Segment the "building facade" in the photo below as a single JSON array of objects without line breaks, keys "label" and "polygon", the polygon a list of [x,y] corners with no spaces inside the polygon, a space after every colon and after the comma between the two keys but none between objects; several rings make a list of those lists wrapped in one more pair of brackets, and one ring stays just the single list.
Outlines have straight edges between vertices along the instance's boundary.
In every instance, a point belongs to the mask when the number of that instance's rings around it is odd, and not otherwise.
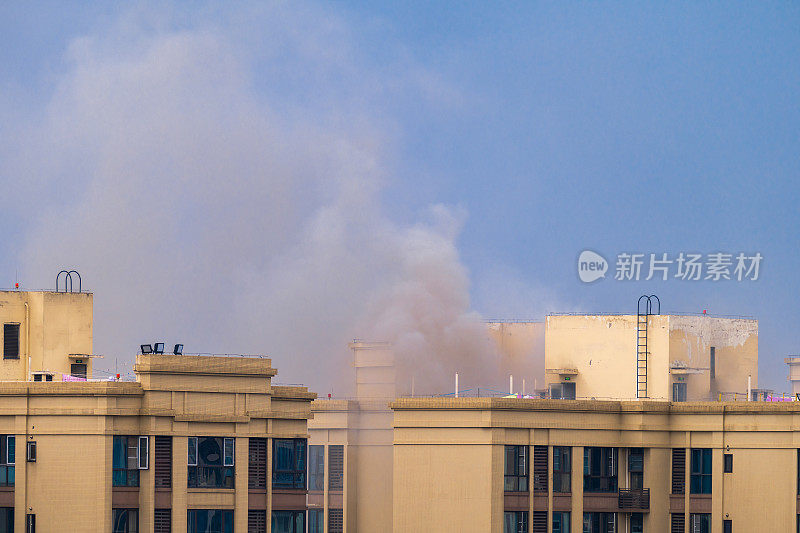
[{"label": "building facade", "polygon": [[793,532],[798,527],[800,434],[800,403],[739,402],[576,401],[491,398],[403,398],[391,403],[394,411],[394,532],[452,531],[508,533],[567,533],[668,532],[672,533]]},{"label": "building facade", "polygon": [[550,396],[556,398],[634,399],[641,398],[676,401],[705,401],[723,399],[746,399],[749,384],[755,390],[758,382],[758,322],[754,319],[652,314],[643,315],[548,315],[545,327],[545,356],[546,378]]},{"label": "building facade", "polygon": [[138,355],[135,367],[137,382],[47,382],[21,381],[0,383],[0,531],[64,531],[133,533],[138,531],[243,532],[301,533],[305,531],[307,486],[306,461],[307,424],[314,395],[302,387],[274,387],[270,382],[276,372],[268,358]]}]

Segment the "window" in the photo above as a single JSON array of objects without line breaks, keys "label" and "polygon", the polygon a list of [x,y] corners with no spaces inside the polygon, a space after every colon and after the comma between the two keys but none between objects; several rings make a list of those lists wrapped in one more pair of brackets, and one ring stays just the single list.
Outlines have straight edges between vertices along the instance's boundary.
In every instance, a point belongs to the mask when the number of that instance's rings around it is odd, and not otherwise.
[{"label": "window", "polygon": [[617,476],[617,469],[618,451],[616,448],[600,447],[586,447],[584,450],[584,492],[616,492],[618,487]]},{"label": "window", "polygon": [[670,533],[685,533],[685,517],[683,513],[672,513],[671,516],[671,524]]},{"label": "window", "polygon": [[630,516],[630,533],[643,533],[643,513],[632,513]]},{"label": "window", "polygon": [[16,323],[4,323],[3,335],[4,359],[19,359],[19,336],[20,324]]},{"label": "window", "polygon": [[154,479],[156,488],[167,488],[171,487],[172,462],[172,437],[168,436],[154,436]]},{"label": "window", "polygon": [[528,492],[528,446],[511,445],[513,446],[505,446],[505,464],[504,491],[509,492]]},{"label": "window", "polygon": [[84,363],[74,363],[70,365],[70,374],[74,377],[81,379],[87,379],[87,365]]},{"label": "window", "polygon": [[264,533],[267,527],[266,510],[248,510],[248,533]]},{"label": "window", "polygon": [[13,533],[14,527],[14,507],[0,507],[0,533]]},{"label": "window", "polygon": [[553,516],[552,533],[570,533],[571,529],[571,518],[570,512],[553,512]]},{"label": "window", "polygon": [[249,438],[248,441],[249,450],[248,457],[249,466],[248,471],[248,486],[252,489],[267,489],[267,438]]},{"label": "window", "polygon": [[711,514],[705,514],[692,513],[690,516],[690,533],[711,533]]},{"label": "window", "polygon": [[732,521],[730,520],[724,520],[723,523],[723,533],[732,533]]},{"label": "window", "polygon": [[504,533],[527,533],[528,529],[527,525],[528,521],[528,511],[522,511],[510,512],[506,511],[504,514]]},{"label": "window", "polygon": [[0,435],[0,486],[6,487],[15,485],[15,454],[16,440],[14,435]]},{"label": "window", "polygon": [[724,454],[724,473],[732,473],[733,469],[733,455],[731,454]]},{"label": "window", "polygon": [[37,445],[36,441],[26,441],[26,458],[27,462],[36,462],[37,456]]},{"label": "window", "polygon": [[233,510],[211,509],[191,509],[187,511],[187,533],[233,533]]},{"label": "window", "polygon": [[561,383],[554,383],[550,385],[550,395],[551,399],[561,399],[572,400],[576,399],[576,387],[574,382],[565,382]]},{"label": "window", "polygon": [[642,448],[630,448],[628,457],[629,483],[629,488],[640,490],[644,488],[643,479],[644,452]]},{"label": "window", "polygon": [[687,387],[685,382],[674,382],[673,385],[673,402],[685,402],[687,399]]},{"label": "window", "polygon": [[[232,450],[232,438],[212,437],[188,437],[188,488],[234,488],[234,467],[232,463],[233,455],[225,456],[225,450]],[[230,459],[231,464],[222,464]],[[231,441],[230,445],[226,445],[226,441]]]},{"label": "window", "polygon": [[305,529],[304,518],[304,511],[301,511],[272,511],[272,533],[304,533]]},{"label": "window", "polygon": [[26,533],[35,533],[36,529],[36,518],[35,514],[27,514],[26,517]]},{"label": "window", "polygon": [[710,357],[709,361],[710,371],[710,377],[711,379],[715,379],[715,347],[711,346],[713,347],[710,347]]},{"label": "window", "polygon": [[112,466],[113,470],[112,479],[112,485],[116,487],[139,487],[139,438],[134,436],[114,436],[112,452],[113,454]]},{"label": "window", "polygon": [[617,525],[616,513],[594,512],[587,513],[584,513],[583,533],[616,533],[616,523]]},{"label": "window", "polygon": [[337,508],[330,508],[328,511],[328,533],[343,533],[344,528],[343,513],[343,509]]},{"label": "window", "polygon": [[324,513],[323,509],[308,509],[308,533],[324,533]]},{"label": "window", "polygon": [[548,446],[534,446],[533,455],[533,479],[532,483],[534,492],[548,492]]},{"label": "window", "polygon": [[112,509],[112,533],[138,533],[138,509]]},{"label": "window", "polygon": [[686,450],[682,448],[676,448],[672,450],[672,494],[685,494],[685,472]]},{"label": "window", "polygon": [[329,490],[334,491],[343,491],[344,478],[343,474],[344,468],[344,445],[332,445],[328,447],[329,457],[329,482]]},{"label": "window", "polygon": [[[273,488],[302,489],[306,489],[306,439],[275,439],[273,442],[273,475],[272,484]],[[276,518],[273,514],[273,523]]]},{"label": "window", "polygon": [[37,372],[38,373],[33,373],[33,381],[38,382],[44,381],[51,382],[53,381],[53,375],[54,374]]},{"label": "window", "polygon": [[554,446],[553,451],[553,491],[557,493],[571,493],[571,447]]},{"label": "window", "polygon": [[324,446],[320,445],[309,445],[309,478],[309,491],[324,491]]},{"label": "window", "polygon": [[154,509],[154,533],[171,533],[171,509],[167,508],[165,509]]},{"label": "window", "polygon": [[691,449],[691,461],[690,494],[711,494],[712,490],[712,449]]}]

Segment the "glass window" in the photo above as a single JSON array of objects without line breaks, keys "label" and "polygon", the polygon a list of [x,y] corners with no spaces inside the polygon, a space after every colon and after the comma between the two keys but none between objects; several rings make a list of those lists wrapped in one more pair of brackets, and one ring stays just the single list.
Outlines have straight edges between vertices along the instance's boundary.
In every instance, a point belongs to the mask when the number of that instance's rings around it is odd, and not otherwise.
[{"label": "glass window", "polygon": [[724,473],[732,473],[733,471],[733,455],[731,454],[724,454]]},{"label": "glass window", "polygon": [[618,487],[617,472],[618,451],[617,448],[602,447],[584,447],[584,492],[616,492]]},{"label": "glass window", "polygon": [[112,509],[112,533],[138,533],[138,509]]},{"label": "glass window", "polygon": [[553,491],[557,493],[571,493],[571,447],[555,446],[553,448]]},{"label": "glass window", "polygon": [[304,519],[305,515],[304,511],[297,510],[299,511],[273,511],[272,516],[272,533],[304,533],[305,529]]},{"label": "glass window", "polygon": [[15,436],[11,435],[0,435],[0,486],[14,486],[15,480]]},{"label": "glass window", "polygon": [[574,382],[564,382],[560,383],[556,383],[550,384],[550,395],[551,399],[561,399],[572,400],[576,399],[576,386]]},{"label": "glass window", "polygon": [[324,491],[324,446],[320,445],[311,445],[308,447],[309,451],[309,475],[308,473],[309,487],[310,491]]},{"label": "glass window", "polygon": [[691,449],[691,463],[690,492],[693,494],[712,494],[712,449]]},{"label": "glass window", "polygon": [[308,512],[308,533],[324,533],[324,509],[309,509]]},{"label": "glass window", "polygon": [[504,491],[509,492],[528,492],[528,447],[523,445],[513,445],[511,446],[505,446],[505,466]]},{"label": "glass window", "polygon": [[643,533],[643,513],[632,513],[630,519],[630,533]]},{"label": "glass window", "polygon": [[685,382],[677,382],[673,384],[673,402],[685,402],[687,399],[687,387]]},{"label": "glass window", "polygon": [[113,440],[112,455],[113,453],[112,466],[113,470],[112,477],[112,482],[113,486],[120,487],[128,486],[133,487],[139,487],[139,464],[138,460],[139,446],[139,441],[138,437],[132,436],[122,436],[114,435]]},{"label": "glass window", "polygon": [[192,509],[187,511],[187,533],[233,533],[233,510],[211,509]]},{"label": "glass window", "polygon": [[630,481],[629,488],[637,490],[641,490],[644,486],[643,479],[644,455],[643,448],[629,448],[628,461],[629,479]]},{"label": "glass window", "polygon": [[13,533],[14,529],[14,507],[2,507],[0,510],[0,533]]},{"label": "glass window", "polygon": [[570,512],[553,512],[553,516],[552,533],[570,533],[571,523],[570,516],[571,518]]},{"label": "glass window", "polygon": [[306,489],[306,439],[275,439],[273,442],[273,479],[273,488]]},{"label": "glass window", "polygon": [[616,533],[616,528],[617,522],[616,517],[616,513],[594,512],[590,512],[588,513],[584,513],[583,533]]},{"label": "glass window", "polygon": [[705,514],[692,513],[690,516],[690,533],[711,533],[711,514]]},{"label": "glass window", "polygon": [[234,488],[234,465],[223,465],[224,456],[225,438],[219,437],[189,437],[188,463],[188,488]]},{"label": "glass window", "polygon": [[528,533],[528,511],[517,511],[515,512],[504,512],[504,533]]}]

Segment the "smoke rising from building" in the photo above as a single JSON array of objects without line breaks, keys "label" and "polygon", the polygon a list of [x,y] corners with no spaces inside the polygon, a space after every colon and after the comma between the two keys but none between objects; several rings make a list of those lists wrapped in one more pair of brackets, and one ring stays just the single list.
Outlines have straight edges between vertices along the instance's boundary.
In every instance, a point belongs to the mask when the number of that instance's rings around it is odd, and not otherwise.
[{"label": "smoke rising from building", "polygon": [[[456,242],[465,213],[438,204],[412,224],[397,223],[385,213],[381,197],[392,177],[392,160],[397,131],[383,102],[411,97],[430,107],[457,99],[457,91],[419,65],[402,58],[391,79],[361,65],[346,24],[329,13],[310,6],[297,10],[274,6],[228,13],[201,12],[178,24],[176,14],[146,8],[131,11],[108,27],[72,41],[42,97],[28,108],[13,108],[8,93],[0,99],[3,116],[15,119],[3,129],[2,179],[25,183],[14,205],[26,233],[18,262],[27,288],[48,288],[55,273],[63,267],[77,268],[95,297],[95,351],[106,355],[105,366],[113,368],[115,356],[124,362],[142,341],[184,342],[187,351],[267,353],[285,381],[304,381],[321,393],[347,393],[339,383],[350,383],[348,340],[366,336],[395,343],[402,381],[416,375],[419,391],[451,387],[452,371],[461,371],[467,384],[496,370],[480,315],[470,310],[468,274],[459,257]],[[330,88],[322,94],[306,89],[308,79]]]}]

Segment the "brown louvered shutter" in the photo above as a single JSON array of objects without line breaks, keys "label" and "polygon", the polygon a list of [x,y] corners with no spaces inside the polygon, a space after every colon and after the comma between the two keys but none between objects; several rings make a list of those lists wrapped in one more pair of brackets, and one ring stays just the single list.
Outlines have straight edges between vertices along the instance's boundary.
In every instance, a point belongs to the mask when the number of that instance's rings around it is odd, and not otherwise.
[{"label": "brown louvered shutter", "polygon": [[249,438],[249,464],[248,468],[249,488],[260,489],[267,489],[267,438]]},{"label": "brown louvered shutter", "polygon": [[4,324],[3,338],[4,352],[4,358],[11,359],[19,359],[19,334],[20,324]]},{"label": "brown louvered shutter", "polygon": [[533,459],[533,492],[548,492],[548,446],[534,446]]},{"label": "brown louvered shutter", "polygon": [[334,490],[338,491],[343,490],[344,445],[331,445],[329,448],[329,490]]},{"label": "brown louvered shutter", "polygon": [[172,466],[172,437],[168,436],[155,436],[154,441],[154,479],[156,488],[167,488],[171,487]]},{"label": "brown louvered shutter", "polygon": [[154,533],[171,533],[171,509],[154,509]]},{"label": "brown louvered shutter", "polygon": [[547,533],[547,525],[548,511],[534,511],[533,514],[533,522],[532,520],[533,533]]},{"label": "brown louvered shutter", "polygon": [[266,533],[266,523],[267,523],[265,510],[248,510],[248,533]]},{"label": "brown louvered shutter", "polygon": [[685,492],[686,455],[686,450],[682,448],[674,448],[672,451],[672,494],[684,494]]},{"label": "brown louvered shutter", "polygon": [[673,513],[671,516],[671,533],[685,533],[685,518],[684,514]]},{"label": "brown louvered shutter", "polygon": [[343,533],[343,509],[329,509],[328,522],[328,533]]}]

